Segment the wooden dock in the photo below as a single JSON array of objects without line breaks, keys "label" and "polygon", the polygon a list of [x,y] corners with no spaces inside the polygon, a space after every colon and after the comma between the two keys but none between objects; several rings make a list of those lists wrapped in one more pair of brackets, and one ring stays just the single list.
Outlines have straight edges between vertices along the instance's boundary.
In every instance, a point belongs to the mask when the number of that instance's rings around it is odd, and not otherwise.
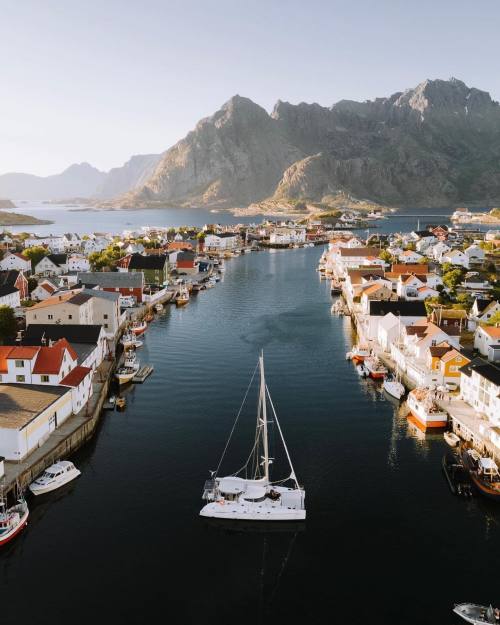
[{"label": "wooden dock", "polygon": [[133,377],[132,382],[137,383],[142,383],[152,374],[154,370],[153,366],[149,365],[145,365],[136,373],[137,374]]}]

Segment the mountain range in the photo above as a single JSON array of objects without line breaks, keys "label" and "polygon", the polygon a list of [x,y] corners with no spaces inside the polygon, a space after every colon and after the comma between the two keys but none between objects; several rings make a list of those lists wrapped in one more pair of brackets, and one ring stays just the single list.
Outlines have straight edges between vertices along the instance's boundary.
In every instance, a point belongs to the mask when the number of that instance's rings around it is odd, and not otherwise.
[{"label": "mountain range", "polygon": [[[464,204],[488,206],[500,203],[500,106],[485,92],[453,78],[449,80],[426,80],[414,88],[385,97],[363,102],[343,100],[330,107],[303,103],[295,105],[278,100],[271,114],[248,98],[234,96],[212,116],[201,120],[187,136],[160,155],[135,156],[122,167],[105,174],[86,164],[73,166],[58,176],[33,180],[33,188],[43,180],[49,192],[64,195],[90,195],[108,205],[125,207],[180,206],[240,207],[264,201],[278,205],[303,201],[330,203],[341,197],[355,198],[392,206],[440,207]],[[81,190],[63,194],[57,185],[74,179],[74,167],[81,168]],[[10,193],[4,183],[19,173],[0,176],[0,196],[17,199],[16,180]]]}]

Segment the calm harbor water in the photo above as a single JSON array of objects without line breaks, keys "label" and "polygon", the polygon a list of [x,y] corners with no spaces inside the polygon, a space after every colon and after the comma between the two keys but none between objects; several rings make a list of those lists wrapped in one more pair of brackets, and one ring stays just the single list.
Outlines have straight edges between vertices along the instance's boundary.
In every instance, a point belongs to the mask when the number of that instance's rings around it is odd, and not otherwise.
[{"label": "calm harbor water", "polygon": [[[247,254],[228,263],[225,278],[215,289],[197,294],[185,309],[168,308],[150,327],[139,358],[155,366],[153,377],[129,390],[127,412],[105,414],[98,436],[74,457],[83,475],[64,492],[31,504],[33,516],[26,531],[0,554],[0,583],[3,623],[46,625],[53,622],[124,624],[167,622],[193,624],[378,623],[386,625],[458,623],[451,610],[454,601],[498,602],[499,511],[482,500],[463,501],[450,495],[439,464],[445,450],[441,436],[419,437],[373,383],[359,379],[344,356],[353,338],[349,319],[331,316],[328,283],[319,281],[315,269],[321,248]],[[273,532],[273,527],[219,526],[198,517],[204,480],[216,466],[261,349],[265,350],[268,383],[300,481],[306,486],[307,523]],[[254,392],[243,416],[226,469],[233,470],[242,465],[251,447],[256,399]]]}]

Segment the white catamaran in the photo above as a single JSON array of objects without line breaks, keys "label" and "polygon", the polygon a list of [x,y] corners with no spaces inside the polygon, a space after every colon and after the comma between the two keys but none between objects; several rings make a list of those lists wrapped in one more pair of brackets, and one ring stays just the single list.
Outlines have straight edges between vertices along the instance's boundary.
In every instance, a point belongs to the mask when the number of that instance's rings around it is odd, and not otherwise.
[{"label": "white catamaran", "polygon": [[[270,394],[265,381],[263,354],[259,358],[260,380],[255,441],[247,462],[237,473],[224,477],[219,477],[218,472],[256,372],[256,368],[252,377],[218,467],[216,471],[211,472],[211,479],[205,483],[203,498],[207,503],[200,512],[200,516],[223,519],[254,521],[294,521],[306,519],[305,500],[305,491],[298,483]],[[268,428],[268,420],[267,415],[268,401],[282,442],[290,469],[290,476],[274,483],[270,478],[270,467],[273,459],[269,457]],[[247,478],[249,466],[252,474]]]}]

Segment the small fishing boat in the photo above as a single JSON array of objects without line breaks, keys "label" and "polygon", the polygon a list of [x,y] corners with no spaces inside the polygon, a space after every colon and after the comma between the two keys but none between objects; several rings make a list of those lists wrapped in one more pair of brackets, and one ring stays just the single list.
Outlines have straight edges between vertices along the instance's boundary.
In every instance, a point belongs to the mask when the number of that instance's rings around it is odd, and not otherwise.
[{"label": "small fishing boat", "polygon": [[120,342],[125,349],[138,348],[143,345],[143,341],[137,338],[137,336],[131,332],[127,332],[121,338]]},{"label": "small fishing boat", "polygon": [[14,538],[26,526],[29,514],[29,510],[24,497],[20,495],[16,504],[8,508],[7,501],[2,492],[0,495],[0,547],[2,547]]},{"label": "small fishing boat", "polygon": [[362,362],[370,356],[371,349],[366,345],[362,345],[360,344],[353,347],[352,350],[346,353],[346,360],[352,359],[355,363],[358,362]]},{"label": "small fishing boat", "polygon": [[[210,472],[212,477],[204,484],[203,499],[207,502],[200,512],[200,516],[221,519],[229,519],[243,521],[291,521],[304,520],[306,516],[305,503],[305,492],[298,482],[269,391],[265,381],[263,354],[259,358],[258,367],[260,371],[259,397],[257,412],[257,424],[253,449],[246,463],[237,473],[222,477],[217,476],[218,470]],[[267,416],[268,402],[272,412],[272,422],[277,428],[289,466],[290,474],[282,480],[271,480],[270,469],[273,459],[269,457],[268,429],[269,423]],[[220,467],[229,443],[228,441],[218,466]],[[247,390],[246,397],[256,373],[256,367]],[[240,416],[241,409],[236,418]]]},{"label": "small fishing boat", "polygon": [[405,388],[403,384],[396,378],[391,376],[387,376],[384,380],[383,385],[383,389],[390,395],[395,398],[399,400],[404,396],[405,392]]},{"label": "small fishing boat", "polygon": [[460,441],[460,439],[454,432],[450,431],[446,431],[443,436],[446,443],[451,447],[455,447],[459,445]]},{"label": "small fishing boat", "polygon": [[420,428],[424,430],[431,428],[442,428],[446,427],[448,420],[448,416],[445,410],[441,409],[436,403],[435,398],[435,392],[426,388],[415,388],[408,394],[407,405],[410,411],[411,415],[415,420],[416,425]]},{"label": "small fishing boat", "polygon": [[453,612],[472,625],[479,625],[499,623],[500,621],[500,612],[498,608],[494,608],[491,606],[486,606],[470,603],[463,603],[454,605]]},{"label": "small fishing boat", "polygon": [[69,461],[59,461],[48,467],[35,481],[30,484],[29,489],[34,495],[41,495],[57,489],[61,487],[80,476],[81,472],[77,469],[73,463]]},{"label": "small fishing boat", "polygon": [[450,489],[454,495],[466,497],[472,497],[472,492],[471,483],[467,471],[464,467],[462,462],[459,456],[452,452],[449,452],[442,457],[442,469]]},{"label": "small fishing boat", "polygon": [[462,458],[464,465],[469,472],[470,477],[474,485],[480,494],[495,501],[500,501],[500,475],[496,464],[493,459],[486,457],[481,457],[477,451],[473,449],[467,449],[462,454]]},{"label": "small fishing boat", "polygon": [[116,372],[115,377],[121,385],[125,384],[131,381],[140,367],[140,364],[136,357],[135,352],[129,351],[126,355],[123,367],[122,365]]},{"label": "small fishing boat", "polygon": [[178,296],[176,298],[176,306],[180,307],[185,305],[189,303],[190,297],[189,293],[186,287],[185,286],[181,286],[179,290]]},{"label": "small fishing boat", "polygon": [[146,331],[147,327],[147,324],[145,320],[141,320],[143,321],[135,321],[131,327],[130,330],[134,335],[138,336],[142,334]]},{"label": "small fishing boat", "polygon": [[363,363],[361,363],[356,366],[356,371],[359,376],[363,378],[367,378],[369,375],[369,373],[367,369]]},{"label": "small fishing boat", "polygon": [[371,356],[364,359],[364,365],[368,371],[369,375],[372,379],[383,379],[387,373],[387,369],[377,357]]},{"label": "small fishing boat", "polygon": [[163,304],[159,303],[157,303],[154,307],[155,311],[158,312],[162,312],[163,310]]}]

